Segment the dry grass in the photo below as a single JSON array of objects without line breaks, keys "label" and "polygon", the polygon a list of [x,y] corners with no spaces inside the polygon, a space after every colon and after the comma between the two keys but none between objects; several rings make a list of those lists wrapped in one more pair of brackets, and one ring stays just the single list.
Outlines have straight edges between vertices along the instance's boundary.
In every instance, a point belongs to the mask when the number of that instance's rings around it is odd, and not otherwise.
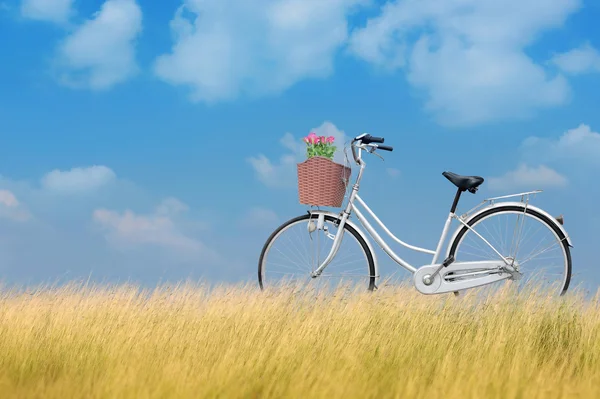
[{"label": "dry grass", "polygon": [[434,398],[525,398],[600,397],[600,301],[574,296],[553,300],[533,294],[518,298],[507,292],[479,301],[473,296],[423,296],[408,286],[383,289],[373,294],[359,292],[319,297],[287,293],[266,295],[251,286],[221,287],[211,291],[201,286],[186,285],[145,292],[131,286],[46,288],[32,293],[3,291],[0,306],[0,392],[2,398],[251,398],[255,397]]}]

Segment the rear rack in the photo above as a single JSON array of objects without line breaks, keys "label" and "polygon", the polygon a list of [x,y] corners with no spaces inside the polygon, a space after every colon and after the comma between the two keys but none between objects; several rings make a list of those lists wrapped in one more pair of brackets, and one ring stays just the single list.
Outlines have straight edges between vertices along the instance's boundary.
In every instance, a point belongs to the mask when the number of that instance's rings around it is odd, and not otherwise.
[{"label": "rear rack", "polygon": [[491,206],[498,200],[509,198],[520,197],[520,202],[524,202],[527,208],[527,206],[530,200],[530,196],[534,196],[544,190],[535,190],[532,191],[495,197],[485,199],[479,204],[461,215],[460,218],[464,220],[471,214],[477,210],[481,208],[488,202]]},{"label": "rear rack", "polygon": [[529,198],[529,195],[534,195],[543,191],[544,190],[536,190],[528,192],[527,192],[502,196],[485,199],[483,202],[490,202],[492,205],[495,200],[500,199],[511,198],[520,196],[521,198],[521,202],[525,202],[524,201],[526,197],[528,202]]}]

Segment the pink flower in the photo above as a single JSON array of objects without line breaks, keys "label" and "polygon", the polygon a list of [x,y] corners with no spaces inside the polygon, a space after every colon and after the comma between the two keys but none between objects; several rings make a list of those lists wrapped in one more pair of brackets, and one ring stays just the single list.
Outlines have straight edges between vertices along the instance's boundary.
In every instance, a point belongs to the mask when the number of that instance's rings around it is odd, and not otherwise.
[{"label": "pink flower", "polygon": [[306,143],[309,143],[309,138],[308,137],[304,137],[302,140]]},{"label": "pink flower", "polygon": [[311,132],[307,137],[309,143],[314,144],[318,143],[318,138],[314,132]]},{"label": "pink flower", "polygon": [[333,143],[335,139],[333,136],[329,136],[327,139],[327,143]]}]

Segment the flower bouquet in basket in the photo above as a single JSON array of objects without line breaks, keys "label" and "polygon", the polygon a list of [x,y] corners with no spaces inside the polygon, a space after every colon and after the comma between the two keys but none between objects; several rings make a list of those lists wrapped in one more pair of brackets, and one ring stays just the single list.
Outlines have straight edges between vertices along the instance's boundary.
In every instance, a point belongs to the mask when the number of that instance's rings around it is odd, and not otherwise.
[{"label": "flower bouquet in basket", "polygon": [[297,164],[298,180],[299,200],[301,204],[316,206],[323,206],[340,207],[342,203],[351,172],[349,167],[333,161],[333,159],[336,148],[333,144],[335,140],[333,136],[328,137],[322,136],[317,136],[314,132],[303,138],[307,146],[307,160],[301,163]]}]

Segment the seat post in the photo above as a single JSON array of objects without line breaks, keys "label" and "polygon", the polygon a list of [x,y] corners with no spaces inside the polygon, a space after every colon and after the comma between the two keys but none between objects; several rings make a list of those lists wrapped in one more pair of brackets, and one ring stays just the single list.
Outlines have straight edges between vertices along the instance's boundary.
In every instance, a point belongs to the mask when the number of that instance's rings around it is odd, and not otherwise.
[{"label": "seat post", "polygon": [[459,188],[458,188],[455,196],[454,201],[451,208],[451,213],[454,213],[457,207],[461,194],[464,190],[462,190]]}]

